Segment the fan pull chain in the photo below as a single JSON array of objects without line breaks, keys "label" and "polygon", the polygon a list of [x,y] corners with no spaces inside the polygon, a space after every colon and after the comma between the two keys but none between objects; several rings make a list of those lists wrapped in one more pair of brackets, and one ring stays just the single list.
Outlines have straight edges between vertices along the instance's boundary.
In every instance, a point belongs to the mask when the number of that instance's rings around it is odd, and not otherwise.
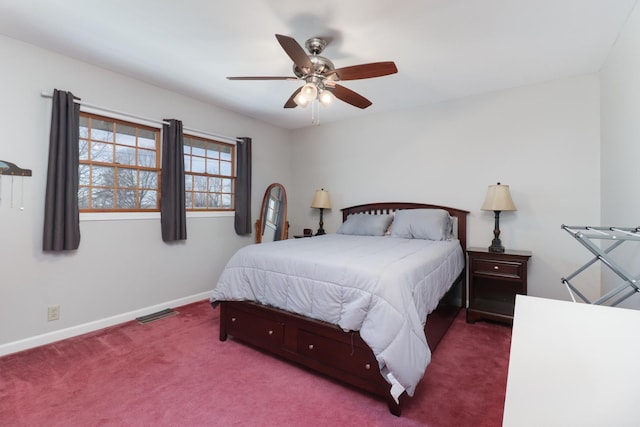
[{"label": "fan pull chain", "polygon": [[311,102],[312,119],[311,123],[316,126],[320,124],[320,113],[319,102],[317,99]]}]

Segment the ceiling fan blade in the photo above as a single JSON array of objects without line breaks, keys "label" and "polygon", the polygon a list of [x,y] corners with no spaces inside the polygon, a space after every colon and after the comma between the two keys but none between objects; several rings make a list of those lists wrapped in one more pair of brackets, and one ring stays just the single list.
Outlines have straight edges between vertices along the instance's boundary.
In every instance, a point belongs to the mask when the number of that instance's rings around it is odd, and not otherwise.
[{"label": "ceiling fan blade", "polygon": [[372,105],[372,102],[355,92],[343,86],[336,84],[333,89],[333,93],[335,97],[343,101],[359,108],[364,109]]},{"label": "ceiling fan blade", "polygon": [[240,76],[238,77],[227,77],[228,80],[298,80],[298,78],[296,77],[273,76]]},{"label": "ceiling fan blade", "polygon": [[345,67],[333,70],[331,73],[336,75],[340,80],[351,80],[364,79],[384,76],[397,73],[397,68],[394,62],[390,61],[385,62],[378,62]]},{"label": "ceiling fan blade", "polygon": [[299,87],[290,97],[284,105],[284,108],[294,108],[298,106],[294,100],[294,99],[302,89],[302,87]]},{"label": "ceiling fan blade", "polygon": [[294,63],[296,65],[306,73],[307,73],[314,68],[311,61],[307,55],[304,50],[296,40],[288,36],[276,34],[276,38],[284,50]]}]

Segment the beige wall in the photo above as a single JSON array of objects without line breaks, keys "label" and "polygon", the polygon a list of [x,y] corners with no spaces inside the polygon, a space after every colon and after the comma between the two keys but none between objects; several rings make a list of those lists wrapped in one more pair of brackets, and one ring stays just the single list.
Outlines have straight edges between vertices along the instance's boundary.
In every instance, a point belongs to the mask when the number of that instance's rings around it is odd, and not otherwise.
[{"label": "beige wall", "polygon": [[[469,210],[469,246],[489,246],[493,235],[493,213],[480,210],[488,185],[498,182],[509,184],[518,211],[501,215],[501,238],[507,248],[533,251],[529,279],[529,294],[566,300],[569,296],[559,280],[580,266],[586,254],[560,226],[564,224],[600,223],[600,170],[599,81],[597,75],[586,75],[459,100],[425,108],[418,108],[295,131],[293,135],[293,174],[296,178],[292,191],[298,201],[292,207],[293,233],[300,233],[305,226],[317,228],[318,213],[308,207],[315,189],[322,187],[329,190],[334,208],[325,214],[325,230],[335,231],[341,220],[339,208],[374,201],[404,201],[429,202]],[[596,267],[585,276],[590,280],[582,288],[586,294],[599,294],[599,272]]]},{"label": "beige wall", "polygon": [[[290,142],[288,132],[169,91],[7,38],[0,37],[0,57],[5,58],[2,67],[0,110],[4,133],[0,141],[0,158],[33,170],[33,177],[14,180],[14,203],[11,207],[11,179],[2,176],[0,186],[0,354],[120,321],[172,302],[183,302],[206,297],[221,270],[236,249],[253,241],[252,237],[238,237],[234,231],[234,217],[187,218],[188,240],[185,244],[167,245],[161,240],[159,219],[104,221],[81,221],[82,241],[78,252],[61,255],[43,254],[41,250],[44,196],[51,100],[41,97],[42,90],[51,93],[54,88],[71,91],[85,101],[144,117],[181,119],[186,127],[223,135],[253,137],[253,217],[257,218],[263,193],[269,183],[277,181],[290,186]],[[60,321],[47,322],[47,307],[51,305],[61,305]]]},{"label": "beige wall", "polygon": [[[601,73],[602,111],[602,132],[601,153],[602,175],[602,226],[635,227],[640,226],[640,199],[638,190],[640,182],[640,168],[638,162],[640,158],[640,8],[636,7],[618,39]],[[635,277],[640,273],[640,242],[625,242],[622,246],[611,253],[612,259],[623,267],[625,271]],[[608,269],[603,269],[603,293],[621,285],[623,280],[616,276]],[[622,306],[640,308],[640,296],[636,293],[633,297],[627,300]]]},{"label": "beige wall", "polygon": [[[252,242],[252,238],[235,236],[232,217],[188,218],[188,243],[172,246],[160,242],[159,220],[82,221],[82,244],[77,254],[45,255],[40,251],[50,104],[40,93],[55,88],[70,90],[87,101],[146,117],[183,119],[185,126],[224,135],[254,137],[253,218],[257,218],[263,191],[272,182],[281,182],[287,187],[292,235],[301,233],[303,228],[317,228],[318,212],[308,208],[315,189],[328,188],[335,208],[325,212],[325,228],[331,233],[340,224],[340,207],[374,201],[404,201],[431,202],[469,210],[469,245],[489,246],[493,224],[492,213],[479,211],[488,185],[499,181],[510,186],[518,211],[501,215],[502,240],[506,247],[533,251],[528,287],[531,295],[563,299],[569,298],[559,280],[586,262],[590,255],[559,227],[563,224],[594,224],[637,225],[638,199],[635,195],[638,175],[640,92],[640,12],[634,12],[602,72],[462,99],[430,107],[416,108],[288,132],[133,79],[0,36],[0,56],[13,59],[3,62],[0,107],[4,127],[0,145],[0,158],[33,170],[33,177],[13,182],[14,191],[20,190],[21,206],[11,206],[11,180],[4,176],[0,183],[0,354],[100,327],[167,304],[206,296],[230,255],[238,248]],[[579,285],[590,296],[600,295],[600,267],[589,269]],[[61,305],[61,320],[47,323],[47,306]],[[623,253],[625,263],[636,266],[640,251],[634,247]],[[604,272],[605,290],[616,282]],[[638,307],[637,297],[628,304]]]}]

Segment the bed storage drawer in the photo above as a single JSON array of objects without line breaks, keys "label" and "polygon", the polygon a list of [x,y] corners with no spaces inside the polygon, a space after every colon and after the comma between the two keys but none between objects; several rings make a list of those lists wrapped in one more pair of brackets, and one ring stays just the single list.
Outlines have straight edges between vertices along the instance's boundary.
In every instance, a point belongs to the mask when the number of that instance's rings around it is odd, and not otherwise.
[{"label": "bed storage drawer", "polygon": [[364,379],[379,379],[380,373],[378,366],[373,353],[370,348],[357,345],[357,341],[353,343],[341,342],[303,329],[298,330],[298,346],[297,351],[301,356],[312,359],[317,360],[329,361],[329,364]]},{"label": "bed storage drawer", "polygon": [[231,307],[226,310],[225,317],[226,315],[227,332],[231,335],[241,337],[241,339],[260,346],[273,347],[278,347],[282,345],[284,341],[284,323],[277,320],[261,316]]}]

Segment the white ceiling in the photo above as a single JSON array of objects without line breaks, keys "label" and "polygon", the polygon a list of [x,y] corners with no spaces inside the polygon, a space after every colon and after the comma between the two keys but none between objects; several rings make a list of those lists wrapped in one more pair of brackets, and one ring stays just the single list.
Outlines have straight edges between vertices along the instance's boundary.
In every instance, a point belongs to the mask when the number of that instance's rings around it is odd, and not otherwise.
[{"label": "white ceiling", "polygon": [[330,43],[322,55],[332,60],[337,68],[364,63],[393,60],[400,71],[395,75],[341,83],[372,101],[373,105],[364,111],[340,101],[320,110],[322,123],[415,106],[432,104],[452,99],[576,75],[598,72],[637,0],[396,0],[226,0],[0,0],[0,33],[179,92],[282,127],[291,129],[310,126],[311,109],[284,109],[283,105],[300,83],[293,81],[228,81],[225,76],[293,76],[291,61],[274,37],[275,33],[293,36],[302,46],[307,38],[314,36],[329,37]]}]

